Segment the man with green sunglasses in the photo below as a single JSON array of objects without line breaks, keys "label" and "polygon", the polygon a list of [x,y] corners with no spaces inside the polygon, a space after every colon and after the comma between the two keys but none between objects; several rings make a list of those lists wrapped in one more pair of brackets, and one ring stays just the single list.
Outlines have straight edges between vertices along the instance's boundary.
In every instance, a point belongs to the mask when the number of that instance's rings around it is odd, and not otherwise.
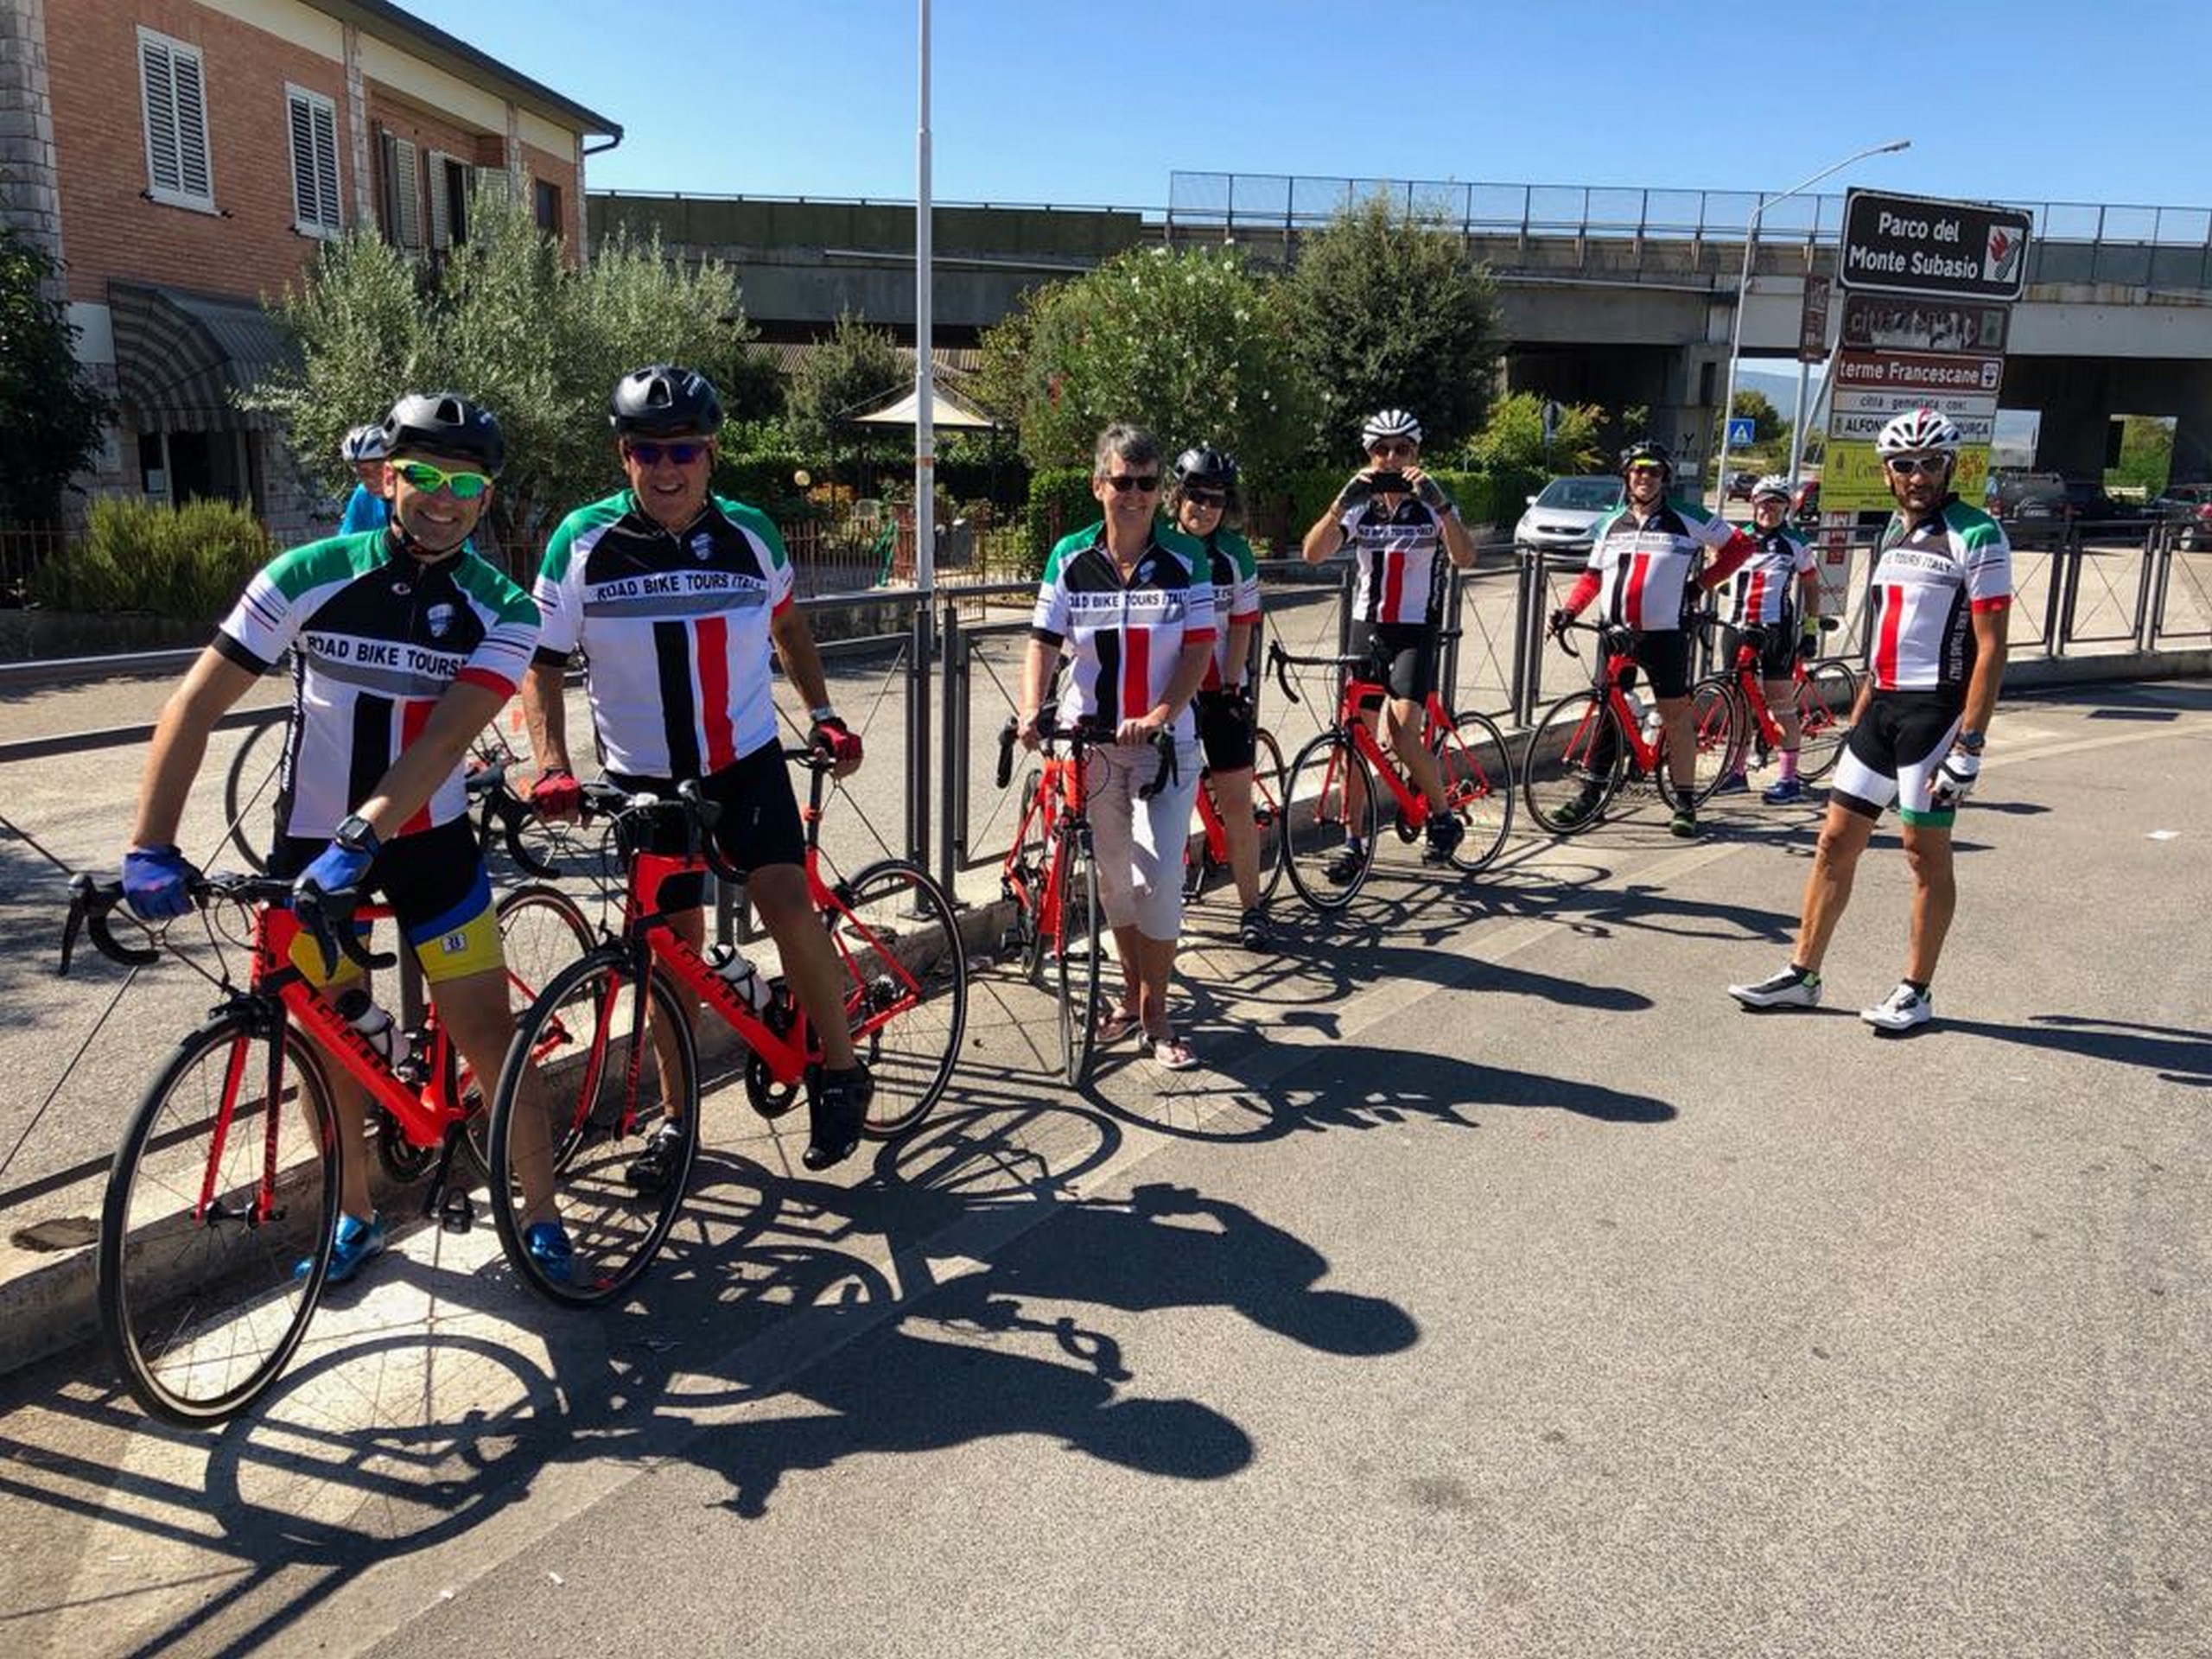
[{"label": "man with green sunglasses", "polygon": [[[317,896],[381,892],[418,957],[442,1023],[478,1077],[498,1076],[513,1030],[508,988],[487,874],[468,818],[462,763],[470,741],[516,691],[540,633],[540,615],[531,598],[469,547],[504,455],[504,438],[490,411],[447,391],[402,397],[382,423],[391,522],[289,550],[256,575],[163,711],[152,745],[124,874],[124,897],[142,918],[158,922],[191,909],[194,868],[175,844],[179,822],[216,721],[289,651],[295,686],[269,869]],[[385,1227],[370,1198],[363,1090],[340,1067],[328,1068],[340,1122],[341,1208],[327,1278],[342,1282],[385,1247]],[[571,1244],[553,1209],[550,1148],[542,1144],[516,1153],[526,1198],[525,1247],[550,1277],[567,1277]],[[319,986],[358,977],[359,969],[308,943],[295,964]],[[544,1114],[525,1111],[518,1121],[542,1125]]]}]

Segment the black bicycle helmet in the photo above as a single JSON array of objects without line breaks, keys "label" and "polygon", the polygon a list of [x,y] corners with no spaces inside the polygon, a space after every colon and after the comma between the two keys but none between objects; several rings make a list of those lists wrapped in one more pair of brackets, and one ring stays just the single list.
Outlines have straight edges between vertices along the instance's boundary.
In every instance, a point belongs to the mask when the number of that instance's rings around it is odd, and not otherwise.
[{"label": "black bicycle helmet", "polygon": [[385,454],[394,460],[412,450],[474,459],[489,475],[499,473],[505,460],[505,440],[498,422],[489,410],[452,391],[405,394],[395,403],[381,426]]},{"label": "black bicycle helmet", "polygon": [[1621,451],[1618,469],[1624,474],[1630,467],[1639,464],[1657,464],[1666,476],[1672,477],[1675,468],[1670,452],[1656,441],[1646,437],[1635,440]]},{"label": "black bicycle helmet", "polygon": [[621,378],[610,397],[609,422],[619,435],[658,436],[682,434],[715,435],[724,423],[724,411],[715,387],[704,375],[686,367],[663,364],[642,367]]},{"label": "black bicycle helmet", "polygon": [[1236,486],[1240,473],[1235,457],[1205,444],[1186,449],[1175,459],[1174,475],[1179,485],[1227,489]]}]

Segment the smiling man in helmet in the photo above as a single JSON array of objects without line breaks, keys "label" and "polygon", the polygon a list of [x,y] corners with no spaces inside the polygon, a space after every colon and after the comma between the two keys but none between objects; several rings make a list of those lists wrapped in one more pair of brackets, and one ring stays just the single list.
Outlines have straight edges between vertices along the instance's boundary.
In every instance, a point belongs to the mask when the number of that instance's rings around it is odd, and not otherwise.
[{"label": "smiling man in helmet", "polygon": [[1897,508],[1878,545],[1872,579],[1872,657],[1846,752],[1839,761],[1803,903],[1796,949],[1788,968],[1764,982],[1728,988],[1740,1003],[1755,1009],[1812,1007],[1821,1000],[1821,962],[1850,895],[1856,867],[1884,807],[1896,801],[1914,888],[1904,976],[1893,993],[1860,1015],[1880,1033],[1900,1034],[1933,1020],[1931,982],[1955,905],[1952,836],[1957,807],[1974,786],[2006,659],[2006,626],[2012,594],[2010,544],[1993,518],[1961,501],[1953,487],[1961,434],[1940,411],[1922,408],[1899,415],[1885,425],[1875,443]]}]

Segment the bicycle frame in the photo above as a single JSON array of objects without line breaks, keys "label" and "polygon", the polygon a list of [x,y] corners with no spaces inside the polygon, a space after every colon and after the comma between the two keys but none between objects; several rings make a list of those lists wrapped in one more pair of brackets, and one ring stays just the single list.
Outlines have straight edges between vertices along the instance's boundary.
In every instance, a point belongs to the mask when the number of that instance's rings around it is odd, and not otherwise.
[{"label": "bicycle frame", "polygon": [[[1618,649],[1609,644],[1602,673],[1592,687],[1593,695],[1600,695],[1615,715],[1627,741],[1632,769],[1656,777],[1659,768],[1666,760],[1663,728],[1660,742],[1655,744],[1645,737],[1641,721],[1628,700],[1625,677],[1639,667],[1632,651]],[[1589,627],[1603,635],[1610,631],[1603,625],[1571,625]]]}]

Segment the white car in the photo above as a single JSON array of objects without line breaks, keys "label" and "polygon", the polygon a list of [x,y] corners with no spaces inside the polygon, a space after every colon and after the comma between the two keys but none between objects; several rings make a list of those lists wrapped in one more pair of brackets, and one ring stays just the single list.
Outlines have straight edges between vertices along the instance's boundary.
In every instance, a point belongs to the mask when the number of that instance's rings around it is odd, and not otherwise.
[{"label": "white car", "polygon": [[1554,477],[1539,493],[1527,498],[1528,508],[1515,527],[1514,540],[1516,547],[1565,554],[1586,554],[1591,545],[1595,521],[1621,501],[1622,480],[1615,474]]}]

